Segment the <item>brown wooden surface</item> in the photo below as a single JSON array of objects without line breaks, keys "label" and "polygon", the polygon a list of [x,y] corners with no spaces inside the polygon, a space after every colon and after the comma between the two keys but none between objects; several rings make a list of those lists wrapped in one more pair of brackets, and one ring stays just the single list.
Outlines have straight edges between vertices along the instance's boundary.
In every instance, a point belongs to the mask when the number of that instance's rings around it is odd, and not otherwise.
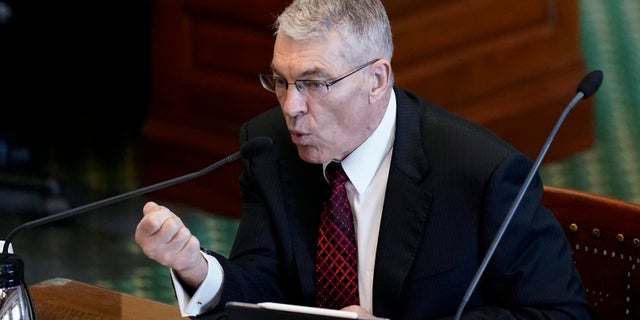
[{"label": "brown wooden surface", "polygon": [[574,259],[587,291],[587,295],[595,313],[594,319],[612,320],[623,319],[640,319],[640,271],[637,267],[640,263],[640,206],[619,200],[574,190],[546,186],[543,200],[543,204],[553,212],[562,226],[573,248]]},{"label": "brown wooden surface", "polygon": [[[454,112],[486,126],[533,158],[537,155],[562,110],[573,96],[578,83],[586,73],[579,40],[578,1],[541,0],[521,1],[499,0],[389,0],[384,2],[390,17],[395,44],[393,66],[397,83]],[[256,74],[269,71],[274,37],[271,27],[275,17],[290,1],[274,0],[247,2],[231,0],[165,0],[153,2],[153,74],[152,103],[144,136],[144,181],[149,184],[197,170],[237,150],[239,126],[253,116],[277,104],[274,95],[261,88]],[[156,192],[156,196],[191,204],[225,215],[237,216],[240,210],[240,194],[237,178],[241,167],[236,163],[194,181]],[[545,158],[548,162],[588,149],[593,141],[593,112],[590,100],[586,100],[570,114]]]},{"label": "brown wooden surface", "polygon": [[34,285],[29,288],[37,318],[39,320],[80,319],[107,319],[156,320],[183,319],[177,307],[150,300],[129,295],[71,280],[59,278],[55,278]]}]

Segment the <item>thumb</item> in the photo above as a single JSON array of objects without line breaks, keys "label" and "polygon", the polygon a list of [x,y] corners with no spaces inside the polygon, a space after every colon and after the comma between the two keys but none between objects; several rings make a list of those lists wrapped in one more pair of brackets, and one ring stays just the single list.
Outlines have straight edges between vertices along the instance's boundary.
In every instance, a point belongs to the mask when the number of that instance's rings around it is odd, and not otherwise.
[{"label": "thumb", "polygon": [[159,210],[163,207],[160,206],[156,203],[152,201],[150,201],[146,203],[143,208],[143,215],[146,215],[152,212],[154,212]]}]

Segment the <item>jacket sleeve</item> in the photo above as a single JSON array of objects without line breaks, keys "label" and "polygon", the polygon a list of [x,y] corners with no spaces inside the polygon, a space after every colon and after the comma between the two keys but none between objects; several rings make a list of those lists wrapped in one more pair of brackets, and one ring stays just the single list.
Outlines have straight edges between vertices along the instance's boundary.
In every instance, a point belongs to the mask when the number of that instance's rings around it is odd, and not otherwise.
[{"label": "jacket sleeve", "polygon": [[[543,193],[542,181],[536,173],[524,195],[492,257],[489,262],[476,290],[467,305],[463,319],[591,319],[590,310],[583,285],[572,259],[571,247],[562,229],[552,213],[541,205]],[[480,232],[479,246],[485,252],[489,248],[514,201],[531,167],[531,163],[529,159],[517,153],[505,159],[492,176],[486,188],[483,215],[484,227]]]}]

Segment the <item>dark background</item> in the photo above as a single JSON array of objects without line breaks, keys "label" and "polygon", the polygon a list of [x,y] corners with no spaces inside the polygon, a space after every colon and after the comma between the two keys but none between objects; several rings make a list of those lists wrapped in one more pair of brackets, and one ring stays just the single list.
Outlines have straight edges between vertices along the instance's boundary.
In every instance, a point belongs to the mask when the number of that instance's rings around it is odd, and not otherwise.
[{"label": "dark background", "polygon": [[38,215],[55,212],[84,203],[91,195],[79,195],[92,192],[108,195],[137,186],[138,176],[130,172],[124,177],[108,180],[97,175],[101,172],[110,172],[110,168],[135,163],[138,156],[136,144],[141,136],[150,103],[151,59],[151,2],[140,0],[92,1],[56,1],[0,0],[0,216],[15,212]]},{"label": "dark background", "polygon": [[27,171],[46,176],[45,169],[37,169],[49,151],[77,153],[89,145],[101,144],[106,149],[138,134],[143,126],[149,104],[150,88],[150,1],[133,0],[119,1],[54,1],[2,0],[0,5],[4,5],[4,19],[0,18],[0,104],[2,112],[0,119],[0,141],[6,148],[0,159],[1,169],[5,172]]}]

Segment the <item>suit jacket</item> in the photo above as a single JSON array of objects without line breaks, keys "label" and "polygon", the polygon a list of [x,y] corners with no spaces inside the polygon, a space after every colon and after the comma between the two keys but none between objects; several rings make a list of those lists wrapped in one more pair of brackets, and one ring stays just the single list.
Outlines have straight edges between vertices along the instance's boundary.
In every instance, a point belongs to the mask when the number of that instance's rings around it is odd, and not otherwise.
[{"label": "suit jacket", "polygon": [[[397,98],[396,132],[376,256],[373,289],[373,312],[375,316],[393,319],[434,319],[453,315],[532,165],[530,159],[487,130],[399,88],[394,88]],[[220,311],[227,301],[261,302],[268,301],[314,306],[314,275],[316,242],[322,204],[328,192],[321,165],[306,163],[299,158],[295,145],[291,141],[280,108],[274,108],[243,124],[240,135],[241,144],[257,136],[272,137],[274,144],[271,150],[250,160],[243,159],[243,171],[239,179],[243,192],[243,207],[240,225],[229,259],[216,254],[224,270],[223,299],[215,311]],[[521,203],[465,310],[464,319],[590,319],[589,308],[582,283],[572,261],[571,249],[560,227],[551,212],[541,206],[542,184],[537,175]]]}]

